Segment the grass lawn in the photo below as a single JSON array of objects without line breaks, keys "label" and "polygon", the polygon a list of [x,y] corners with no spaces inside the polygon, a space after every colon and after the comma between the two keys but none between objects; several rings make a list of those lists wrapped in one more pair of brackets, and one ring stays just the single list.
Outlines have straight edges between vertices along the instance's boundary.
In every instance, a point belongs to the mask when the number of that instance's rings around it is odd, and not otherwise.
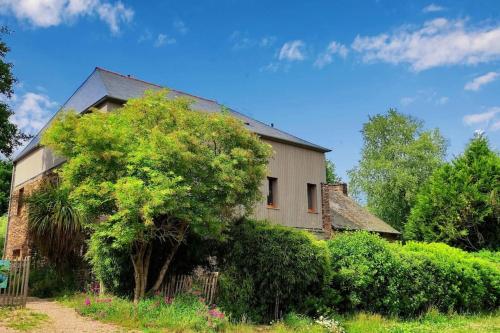
[{"label": "grass lawn", "polygon": [[15,330],[22,331],[29,331],[38,328],[44,324],[45,322],[49,320],[49,317],[45,314],[35,312],[28,309],[13,308],[7,307],[0,307],[0,327],[7,327]]},{"label": "grass lawn", "polygon": [[450,333],[481,333],[500,332],[500,311],[489,315],[446,315],[440,314],[434,311],[431,311],[418,320],[402,320],[390,319],[377,315],[361,313],[349,318],[345,318],[341,321],[347,333],[366,333],[364,332],[379,333],[385,332],[394,333],[425,333],[429,332]]},{"label": "grass lawn", "polygon": [[[76,309],[81,315],[105,322],[116,324],[126,328],[141,330],[145,332],[232,332],[245,333],[256,332],[279,333],[291,332],[300,333],[321,333],[326,332],[341,333],[341,329],[329,330],[323,326],[316,324],[313,320],[297,315],[290,315],[281,322],[270,325],[232,324],[225,318],[218,318],[223,315],[216,309],[212,311],[196,298],[191,296],[182,296],[167,302],[159,297],[143,301],[136,307],[130,301],[114,297],[99,297],[82,294],[60,297],[58,301],[65,305]],[[381,332],[396,333],[424,333],[428,332],[451,333],[479,333],[500,332],[500,311],[489,315],[444,315],[434,311],[430,312],[416,320],[402,320],[385,318],[379,315],[360,313],[353,316],[338,317],[344,332],[349,333],[377,333]]]}]

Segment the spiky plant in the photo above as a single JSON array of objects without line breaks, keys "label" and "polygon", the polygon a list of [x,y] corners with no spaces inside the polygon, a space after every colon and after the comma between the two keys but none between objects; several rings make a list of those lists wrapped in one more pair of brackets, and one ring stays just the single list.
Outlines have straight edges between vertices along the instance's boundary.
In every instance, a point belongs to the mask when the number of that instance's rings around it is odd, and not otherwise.
[{"label": "spiky plant", "polygon": [[84,216],[74,207],[69,199],[69,191],[58,186],[56,182],[46,181],[26,199],[28,214],[28,226],[30,239],[40,255],[58,267],[63,267],[79,256],[84,242],[84,234],[83,232]]}]

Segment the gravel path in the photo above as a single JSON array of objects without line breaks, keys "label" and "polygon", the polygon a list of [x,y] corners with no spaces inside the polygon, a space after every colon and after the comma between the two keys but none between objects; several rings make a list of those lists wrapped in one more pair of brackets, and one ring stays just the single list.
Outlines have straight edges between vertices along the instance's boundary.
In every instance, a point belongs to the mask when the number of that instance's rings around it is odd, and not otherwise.
[{"label": "gravel path", "polygon": [[[44,313],[50,317],[50,320],[43,326],[30,332],[43,333],[65,333],[70,332],[93,333],[108,333],[127,332],[124,329],[108,324],[103,323],[78,315],[75,310],[63,306],[54,301],[35,298],[28,298],[27,308],[40,313]],[[15,331],[0,327],[0,332],[13,332]]]}]

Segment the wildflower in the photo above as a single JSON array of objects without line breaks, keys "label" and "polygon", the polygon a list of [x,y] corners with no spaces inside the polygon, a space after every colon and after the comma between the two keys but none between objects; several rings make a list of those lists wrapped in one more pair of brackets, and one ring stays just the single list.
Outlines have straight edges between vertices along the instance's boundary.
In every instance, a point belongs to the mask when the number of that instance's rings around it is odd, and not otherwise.
[{"label": "wildflower", "polygon": [[224,318],[224,313],[223,313],[220,311],[216,309],[212,309],[208,311],[208,312],[210,316],[215,318],[222,319]]},{"label": "wildflower", "polygon": [[90,299],[87,297],[85,300],[85,306],[90,306],[91,304]]}]

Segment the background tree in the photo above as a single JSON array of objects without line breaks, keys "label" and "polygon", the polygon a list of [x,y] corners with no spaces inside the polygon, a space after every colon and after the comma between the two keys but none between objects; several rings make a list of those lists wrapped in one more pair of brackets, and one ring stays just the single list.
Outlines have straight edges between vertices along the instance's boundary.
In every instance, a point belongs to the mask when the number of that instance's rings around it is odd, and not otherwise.
[{"label": "background tree", "polygon": [[350,179],[350,188],[352,193],[359,198],[365,196],[368,209],[380,218],[399,230],[403,229],[419,188],[442,162],[446,151],[446,142],[438,130],[424,130],[423,122],[407,115],[402,114],[390,108],[386,114],[370,117],[368,122],[363,125],[362,133],[364,142],[361,154],[361,159],[358,166],[348,172]]},{"label": "background tree", "polygon": [[341,182],[342,180],[336,173],[336,169],[335,164],[331,161],[327,159],[326,162],[326,182],[330,184]]},{"label": "background tree", "polygon": [[500,249],[500,156],[490,149],[486,137],[479,135],[472,139],[462,155],[437,170],[422,189],[417,197],[415,205],[412,209],[405,231],[405,238],[435,242],[444,242],[451,245],[471,250],[476,250],[484,247],[494,249]]},{"label": "background tree", "polygon": [[0,100],[0,153],[8,157],[10,157],[14,150],[26,140],[32,136],[23,133],[15,124],[10,121],[10,117],[14,114],[10,107],[6,102],[5,99],[10,99],[13,93],[13,86],[16,81],[12,72],[13,65],[6,61],[6,56],[10,49],[2,38],[4,35],[11,33],[5,26],[0,28],[0,94],[6,98]]},{"label": "background tree", "polygon": [[6,214],[8,209],[8,205],[9,199],[10,189],[12,174],[12,162],[8,160],[0,160],[0,215]]},{"label": "background tree", "polygon": [[[42,143],[68,159],[59,171],[62,181],[61,186],[70,190],[69,196],[77,209],[93,220],[88,256],[93,265],[104,259],[99,255],[104,247],[127,252],[133,265],[135,284],[134,297],[136,301],[143,297],[149,285],[151,293],[159,289],[172,260],[188,229],[192,232],[207,236],[218,236],[237,215],[250,210],[261,195],[260,188],[271,152],[270,147],[246,129],[240,121],[225,113],[192,112],[189,101],[184,99],[168,100],[164,92],[148,93],[143,98],[131,100],[122,108],[111,113],[96,111],[82,115],[71,112],[64,113],[57,118],[43,136]],[[157,270],[150,267],[154,250],[154,261],[160,261]]]}]

